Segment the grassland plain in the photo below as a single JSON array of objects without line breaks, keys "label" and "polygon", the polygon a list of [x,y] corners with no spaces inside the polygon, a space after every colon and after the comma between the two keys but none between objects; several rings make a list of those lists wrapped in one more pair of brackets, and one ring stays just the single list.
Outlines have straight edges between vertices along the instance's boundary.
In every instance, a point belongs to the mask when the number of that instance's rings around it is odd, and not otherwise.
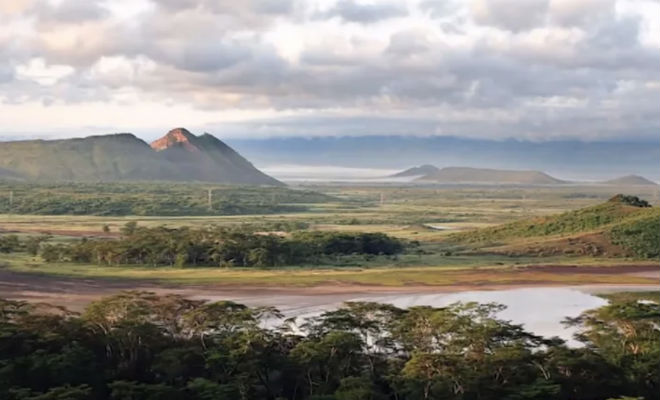
[{"label": "grassland plain", "polygon": [[[504,223],[523,224],[530,218],[542,218],[600,204],[616,193],[623,192],[639,195],[657,204],[657,187],[570,186],[557,188],[494,187],[392,186],[330,186],[303,186],[301,202],[314,198],[300,211],[238,215],[51,215],[7,214],[0,216],[0,231],[24,236],[51,235],[49,241],[65,243],[78,240],[82,237],[113,239],[126,222],[133,221],[144,227],[166,226],[171,227],[237,226],[242,225],[277,226],[282,223],[306,223],[305,230],[364,232],[379,232],[419,243],[416,251],[393,257],[378,256],[374,257],[348,256],[323,265],[304,265],[271,269],[223,269],[213,266],[189,268],[118,266],[106,266],[66,263],[48,264],[26,253],[0,254],[0,264],[5,270],[25,273],[84,278],[143,280],[176,284],[208,284],[236,286],[278,286],[305,287],[322,285],[407,286],[481,286],[490,284],[507,285],[548,283],[552,284],[621,283],[641,284],[653,282],[649,277],[620,273],[622,267],[643,267],[650,270],[658,263],[627,254],[576,254],[493,250],[490,245],[448,240],[448,235],[478,235]],[[534,241],[549,242],[561,239],[566,231],[547,236],[519,235],[500,237],[502,247],[528,245]],[[526,265],[577,266],[576,270],[540,270]],[[264,194],[275,189],[253,190],[246,200],[268,197]],[[186,190],[203,194],[205,185],[184,185]],[[120,191],[137,192],[140,188],[122,183]],[[596,272],[592,266],[599,266],[613,273]],[[86,196],[93,198],[94,190],[88,187]],[[233,198],[240,203],[241,195]]]},{"label": "grassland plain", "polygon": [[[493,285],[540,285],[619,284],[656,284],[657,279],[645,276],[637,276],[636,272],[653,270],[656,264],[645,262],[587,258],[560,261],[555,259],[535,259],[533,264],[504,265],[500,262],[490,262],[484,257],[441,265],[401,266],[383,266],[367,268],[303,266],[271,269],[202,267],[190,268],[136,266],[101,266],[89,264],[65,263],[50,264],[42,262],[26,255],[9,257],[4,255],[0,257],[0,264],[6,271],[71,278],[83,278],[118,279],[134,281],[137,286],[141,282],[155,282],[167,284],[212,285],[239,287],[305,287],[331,285],[396,287],[401,286],[442,286],[485,287]],[[544,262],[552,262],[541,268],[533,266]]]}]

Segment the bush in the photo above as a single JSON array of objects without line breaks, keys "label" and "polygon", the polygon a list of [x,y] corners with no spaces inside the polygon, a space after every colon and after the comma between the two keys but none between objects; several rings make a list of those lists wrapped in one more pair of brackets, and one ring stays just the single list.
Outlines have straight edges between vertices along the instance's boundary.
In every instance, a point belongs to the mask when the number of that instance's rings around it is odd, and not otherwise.
[{"label": "bush", "polygon": [[215,228],[193,230],[188,228],[171,229],[163,227],[151,228],[139,228],[135,222],[129,222],[122,229],[122,237],[118,240],[101,239],[95,240],[82,240],[71,245],[45,245],[40,253],[46,262],[91,262],[111,265],[122,264],[182,266],[191,265],[205,265],[249,267],[268,267],[282,265],[296,265],[317,261],[324,256],[340,256],[358,254],[370,256],[381,255],[394,255],[402,252],[405,248],[401,241],[381,233],[360,233],[298,232],[287,238],[237,229]]}]

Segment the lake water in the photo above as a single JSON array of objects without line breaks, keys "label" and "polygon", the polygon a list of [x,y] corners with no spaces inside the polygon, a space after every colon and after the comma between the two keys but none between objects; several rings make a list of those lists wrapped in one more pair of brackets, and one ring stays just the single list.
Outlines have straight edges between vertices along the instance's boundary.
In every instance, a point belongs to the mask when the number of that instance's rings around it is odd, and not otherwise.
[{"label": "lake water", "polygon": [[[292,295],[270,294],[234,297],[232,300],[253,306],[274,306],[281,310],[286,317],[294,317],[305,318],[319,315],[324,312],[339,307],[346,301],[368,301],[392,304],[401,308],[416,306],[428,306],[441,307],[457,302],[477,302],[484,303],[493,302],[505,305],[507,308],[499,314],[500,318],[520,324],[533,333],[547,337],[557,336],[565,340],[571,345],[579,344],[573,338],[574,330],[563,325],[562,321],[567,317],[575,317],[587,310],[600,307],[607,304],[607,300],[590,293],[589,287],[536,287],[528,288],[498,290],[409,294],[403,293],[354,295],[348,294],[314,295]],[[653,290],[648,287],[626,288],[609,288],[610,291],[633,290]],[[228,296],[204,296],[210,300],[228,299]]]},{"label": "lake water", "polygon": [[573,338],[574,330],[563,325],[562,321],[567,317],[576,317],[586,310],[600,307],[607,304],[606,300],[600,297],[574,289],[564,288],[525,288],[519,289],[488,291],[474,291],[446,294],[431,294],[400,296],[387,296],[369,299],[378,302],[389,303],[401,308],[423,305],[441,307],[457,302],[477,302],[484,303],[495,302],[508,307],[498,315],[502,319],[509,320],[518,324],[522,324],[528,331],[547,337],[558,336],[573,345],[578,344]]}]

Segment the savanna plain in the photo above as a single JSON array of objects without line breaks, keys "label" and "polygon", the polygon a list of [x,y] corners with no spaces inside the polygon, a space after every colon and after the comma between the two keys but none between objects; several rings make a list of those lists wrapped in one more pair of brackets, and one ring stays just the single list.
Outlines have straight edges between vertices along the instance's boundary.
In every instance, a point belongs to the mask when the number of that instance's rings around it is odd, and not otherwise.
[{"label": "savanna plain", "polygon": [[[145,285],[234,289],[271,289],[295,291],[453,290],[525,285],[654,284],[659,243],[654,223],[659,219],[657,186],[570,185],[565,187],[401,185],[301,185],[289,188],[248,187],[193,184],[77,184],[50,186],[45,184],[5,183],[1,188],[3,251],[0,256],[5,289],[21,297],[21,291],[41,295],[19,285],[12,287],[9,281],[35,275],[42,279],[101,279],[126,288]],[[635,196],[657,207],[641,207],[625,199]],[[143,256],[132,256],[129,243],[139,244]],[[72,285],[61,295],[76,295],[76,285]],[[219,241],[236,244],[232,249],[218,245]]]},{"label": "savanna plain", "polygon": [[11,400],[299,399],[356,400],[393,399],[653,399],[657,394],[660,217],[657,186],[565,185],[561,187],[382,184],[322,184],[269,187],[159,183],[56,184],[7,182],[0,184],[0,347],[0,394]]}]

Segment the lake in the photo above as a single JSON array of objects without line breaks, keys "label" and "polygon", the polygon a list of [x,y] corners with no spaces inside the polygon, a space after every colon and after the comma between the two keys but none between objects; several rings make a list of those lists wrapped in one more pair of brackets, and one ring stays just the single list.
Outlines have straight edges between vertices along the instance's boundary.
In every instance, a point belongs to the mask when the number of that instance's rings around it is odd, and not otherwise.
[{"label": "lake", "polygon": [[[401,308],[416,306],[427,306],[442,307],[457,302],[476,302],[485,303],[492,302],[504,304],[507,308],[499,314],[500,318],[520,324],[533,333],[546,337],[557,336],[567,341],[569,345],[575,346],[580,344],[573,339],[574,329],[565,327],[561,322],[567,317],[575,317],[587,310],[607,305],[606,300],[593,294],[594,291],[653,290],[653,288],[647,287],[604,288],[582,287],[540,287],[497,290],[427,293],[414,294],[408,293],[376,294],[355,295],[345,294],[319,295],[277,295],[273,294],[235,297],[232,300],[253,306],[274,306],[280,309],[286,317],[294,317],[303,318],[316,316],[326,311],[337,308],[345,301],[368,301],[392,304]],[[210,300],[228,299],[227,296],[203,296]]]}]

